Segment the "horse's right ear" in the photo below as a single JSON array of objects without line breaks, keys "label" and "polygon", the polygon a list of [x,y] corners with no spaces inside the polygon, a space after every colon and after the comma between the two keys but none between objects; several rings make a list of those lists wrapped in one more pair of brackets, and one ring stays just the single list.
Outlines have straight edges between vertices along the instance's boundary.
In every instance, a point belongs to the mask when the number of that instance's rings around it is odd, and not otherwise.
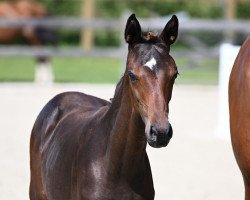
[{"label": "horse's right ear", "polygon": [[140,41],[141,40],[141,36],[142,32],[141,31],[141,27],[137,19],[136,18],[135,14],[133,14],[128,18],[125,30],[125,40],[128,44],[132,44]]}]

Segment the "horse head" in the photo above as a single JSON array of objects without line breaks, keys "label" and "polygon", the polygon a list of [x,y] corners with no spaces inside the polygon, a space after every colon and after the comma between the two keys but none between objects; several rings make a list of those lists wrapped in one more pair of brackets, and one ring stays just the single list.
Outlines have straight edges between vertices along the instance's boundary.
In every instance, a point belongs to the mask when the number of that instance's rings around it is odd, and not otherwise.
[{"label": "horse head", "polygon": [[145,132],[147,141],[151,147],[163,147],[167,145],[172,137],[173,133],[172,127],[168,120],[169,108],[169,103],[171,99],[173,85],[178,73],[177,67],[174,60],[169,53],[170,47],[176,40],[178,33],[178,19],[174,14],[159,35],[152,32],[143,33],[140,24],[133,13],[128,19],[125,31],[125,39],[128,44],[128,54],[125,75],[129,82],[129,87],[132,104],[133,104],[135,111],[139,113],[145,125]]}]

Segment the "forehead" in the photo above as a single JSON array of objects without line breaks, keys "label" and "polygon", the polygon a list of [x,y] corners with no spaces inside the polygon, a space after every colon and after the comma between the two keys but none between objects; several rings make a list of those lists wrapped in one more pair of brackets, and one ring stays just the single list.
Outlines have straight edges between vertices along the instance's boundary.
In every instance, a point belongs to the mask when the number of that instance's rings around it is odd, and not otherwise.
[{"label": "forehead", "polygon": [[157,66],[158,66],[167,62],[170,56],[169,55],[169,48],[166,46],[162,44],[140,44],[136,45],[134,47],[131,51],[132,51],[133,62],[135,62],[140,65],[144,65],[150,67],[148,68],[152,68],[152,66],[157,64]]}]

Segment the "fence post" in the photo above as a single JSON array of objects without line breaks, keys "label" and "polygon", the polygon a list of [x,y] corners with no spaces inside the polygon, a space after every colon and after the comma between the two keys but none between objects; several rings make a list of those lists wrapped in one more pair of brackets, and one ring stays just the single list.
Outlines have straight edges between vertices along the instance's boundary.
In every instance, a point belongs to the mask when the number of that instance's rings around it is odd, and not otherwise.
[{"label": "fence post", "polygon": [[[91,28],[84,28],[86,29],[81,29],[81,46],[82,46],[84,50],[90,50],[93,48],[94,36],[94,30]],[[93,19],[94,15],[95,5],[95,0],[82,0],[82,4],[81,15],[83,19],[89,20]]]},{"label": "fence post", "polygon": [[223,139],[230,139],[229,118],[228,96],[228,86],[230,73],[235,60],[240,48],[239,46],[234,46],[226,43],[221,45],[220,49],[219,60],[219,95],[218,116],[218,126],[216,134],[216,137]]},{"label": "fence post", "polygon": [[[224,12],[225,18],[229,21],[233,21],[235,19],[236,15],[236,1],[234,0],[227,0],[223,1],[225,2]],[[224,37],[225,35],[225,42],[228,43],[233,43],[234,35],[234,31],[226,31]]]}]

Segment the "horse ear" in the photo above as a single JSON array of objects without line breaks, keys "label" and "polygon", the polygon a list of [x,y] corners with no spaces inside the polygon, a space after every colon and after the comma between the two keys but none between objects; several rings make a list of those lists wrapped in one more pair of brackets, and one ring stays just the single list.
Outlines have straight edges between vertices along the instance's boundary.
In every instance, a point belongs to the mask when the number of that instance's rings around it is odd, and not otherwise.
[{"label": "horse ear", "polygon": [[140,41],[141,37],[141,27],[137,19],[136,18],[135,14],[133,14],[128,18],[125,30],[125,40],[128,44],[132,44]]},{"label": "horse ear", "polygon": [[178,25],[179,27],[178,19],[176,15],[173,15],[171,19],[168,22],[162,32],[160,36],[163,41],[168,45],[169,45],[173,44],[176,40],[178,35]]}]

